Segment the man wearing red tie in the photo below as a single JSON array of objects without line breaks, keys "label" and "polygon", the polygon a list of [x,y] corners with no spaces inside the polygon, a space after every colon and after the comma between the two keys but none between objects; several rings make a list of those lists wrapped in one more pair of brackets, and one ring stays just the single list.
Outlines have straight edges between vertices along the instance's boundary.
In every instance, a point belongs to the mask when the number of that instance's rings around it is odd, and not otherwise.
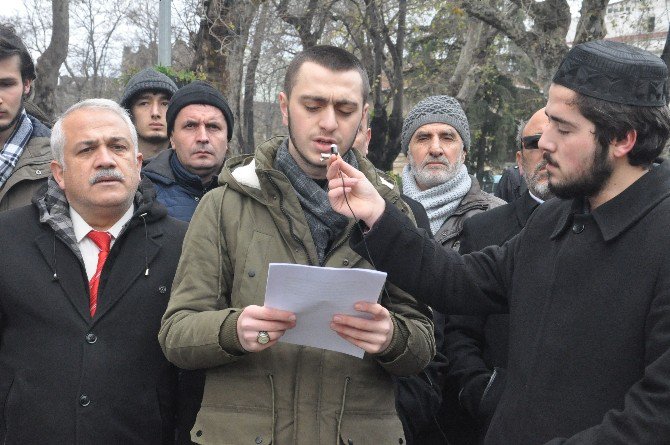
[{"label": "man wearing red tie", "polygon": [[0,413],[0,442],[8,444],[29,443],[98,444],[102,443],[167,444],[174,440],[176,370],[163,356],[157,341],[160,319],[166,307],[186,225],[168,217],[165,208],[157,202],[150,182],[139,180],[142,157],[138,152],[136,131],[126,112],[111,100],[93,99],[78,103],[65,112],[53,128],[51,140],[53,176],[33,198],[33,204],[0,215],[0,266],[4,272],[0,276],[0,401],[4,404]]}]

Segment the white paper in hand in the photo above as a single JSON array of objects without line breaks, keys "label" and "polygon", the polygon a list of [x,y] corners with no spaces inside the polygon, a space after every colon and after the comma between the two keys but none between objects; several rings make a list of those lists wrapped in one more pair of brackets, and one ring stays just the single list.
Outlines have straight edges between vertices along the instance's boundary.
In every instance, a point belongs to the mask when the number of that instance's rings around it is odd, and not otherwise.
[{"label": "white paper in hand", "polygon": [[330,328],[330,322],[335,314],[343,314],[363,317],[363,313],[354,310],[355,302],[362,301],[377,303],[387,273],[372,270],[306,266],[294,264],[270,263],[264,306],[294,312],[296,316],[296,327],[286,331],[279,341],[294,344],[316,347],[344,353],[362,358],[365,353],[362,349],[346,341]]}]

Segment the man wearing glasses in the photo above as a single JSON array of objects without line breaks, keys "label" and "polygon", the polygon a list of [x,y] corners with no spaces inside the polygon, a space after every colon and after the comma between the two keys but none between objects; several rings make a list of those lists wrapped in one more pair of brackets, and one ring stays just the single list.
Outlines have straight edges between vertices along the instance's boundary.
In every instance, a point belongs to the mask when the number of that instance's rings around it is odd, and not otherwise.
[{"label": "man wearing glasses", "polygon": [[[509,314],[491,314],[486,316],[468,316],[448,315],[445,332],[446,356],[450,365],[446,374],[442,419],[446,422],[445,431],[453,445],[478,443],[482,441],[487,427],[504,387],[508,355]],[[516,153],[517,165],[528,187],[519,198],[508,204],[474,216],[465,221],[461,235],[460,254],[481,250],[488,245],[501,245],[521,231],[536,207],[553,196],[548,186],[547,163],[537,145],[545,126],[549,123],[544,107],[533,114],[529,120],[520,124],[517,140],[519,149]]]}]

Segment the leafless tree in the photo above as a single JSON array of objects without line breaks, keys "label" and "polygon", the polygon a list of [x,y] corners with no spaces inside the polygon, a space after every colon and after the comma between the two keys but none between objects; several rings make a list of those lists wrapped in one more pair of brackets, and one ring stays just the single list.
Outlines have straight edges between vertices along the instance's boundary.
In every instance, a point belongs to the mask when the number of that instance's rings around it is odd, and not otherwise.
[{"label": "leafless tree", "polygon": [[49,45],[39,57],[36,64],[36,69],[37,81],[35,85],[35,89],[33,102],[52,120],[57,110],[55,95],[55,91],[58,84],[59,72],[61,66],[65,61],[68,53],[69,33],[69,0],[52,0],[52,30]]}]

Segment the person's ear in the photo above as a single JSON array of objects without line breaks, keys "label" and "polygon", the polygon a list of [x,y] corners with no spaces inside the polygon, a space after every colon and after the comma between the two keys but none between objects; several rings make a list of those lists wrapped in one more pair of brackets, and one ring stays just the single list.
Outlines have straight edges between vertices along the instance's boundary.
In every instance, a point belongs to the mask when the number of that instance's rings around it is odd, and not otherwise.
[{"label": "person's ear", "polygon": [[518,152],[517,150],[515,157],[516,157],[516,161],[520,174],[523,175],[522,156],[521,150],[519,150]]},{"label": "person's ear", "polygon": [[616,158],[622,158],[628,155],[628,154],[634,147],[637,140],[637,134],[636,130],[629,130],[624,137],[618,140],[613,140],[610,142],[609,149],[610,153]]},{"label": "person's ear", "polygon": [[282,115],[282,121],[284,125],[288,126],[288,104],[289,100],[287,95],[283,92],[280,92],[279,95],[280,108]]},{"label": "person's ear", "polygon": [[52,160],[50,164],[50,169],[52,173],[54,179],[62,190],[65,190],[65,185],[63,175],[64,169],[62,165],[56,160]]}]

